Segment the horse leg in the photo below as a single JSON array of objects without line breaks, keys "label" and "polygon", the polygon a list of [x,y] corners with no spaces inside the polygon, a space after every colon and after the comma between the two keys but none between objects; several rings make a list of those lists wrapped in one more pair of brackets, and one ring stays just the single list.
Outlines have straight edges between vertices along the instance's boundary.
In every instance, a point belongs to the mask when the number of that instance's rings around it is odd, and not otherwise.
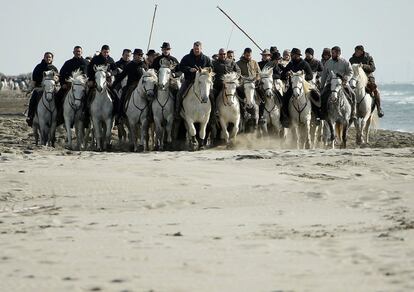
[{"label": "horse leg", "polygon": [[165,128],[166,128],[165,130],[167,135],[167,139],[168,147],[171,147],[172,139],[172,132],[173,124],[173,120],[171,117],[167,122]]},{"label": "horse leg", "polygon": [[236,137],[239,131],[239,121],[240,123],[239,119],[238,119],[234,122],[233,127],[230,134],[230,147],[232,147],[236,141]]},{"label": "horse leg", "polygon": [[67,134],[67,141],[66,148],[69,148],[67,149],[72,150],[72,131],[70,127],[71,122],[68,117],[68,119],[65,120],[65,126]]},{"label": "horse leg", "polygon": [[106,151],[109,147],[111,147],[111,143],[112,129],[112,117],[108,118],[107,119],[105,122],[105,134],[104,147]]},{"label": "horse leg", "polygon": [[343,149],[346,149],[347,145],[347,137],[348,127],[348,123],[344,123],[346,124],[342,124],[341,131],[342,129],[342,145]]},{"label": "horse leg", "polygon": [[101,126],[99,121],[95,118],[93,118],[92,121],[93,122],[94,134],[96,142],[96,150],[98,151],[102,151],[101,136]]},{"label": "horse leg", "polygon": [[303,132],[305,139],[305,146],[304,144],[305,149],[310,149],[311,145],[311,123],[310,119],[308,119],[305,124],[304,127],[304,134]]},{"label": "horse leg", "polygon": [[143,145],[143,151],[146,152],[148,151],[148,139],[149,123],[147,117],[145,117],[140,120],[142,120],[141,125],[141,142]]},{"label": "horse leg", "polygon": [[160,150],[158,151],[163,151],[163,129],[161,121],[158,119],[154,119],[156,136],[155,143],[155,149]]},{"label": "horse leg", "polygon": [[203,122],[205,123],[200,123],[200,125],[199,136],[201,140],[201,144],[200,147],[204,148],[206,144],[206,140],[208,140],[204,138],[206,138],[206,130],[208,125],[208,121]]},{"label": "horse leg", "polygon": [[198,147],[198,142],[196,138],[196,130],[194,124],[194,123],[192,120],[186,119],[187,131],[189,136],[190,150],[191,151],[195,151]]},{"label": "horse leg", "polygon": [[373,115],[371,114],[368,119],[365,126],[366,130],[365,128],[365,142],[368,143],[369,143],[370,127],[372,121]]},{"label": "horse leg", "polygon": [[221,126],[222,136],[226,143],[227,146],[229,143],[229,133],[227,128],[227,124],[224,120],[224,118],[220,117],[219,120]]},{"label": "horse leg", "polygon": [[38,146],[39,140],[39,132],[37,126],[32,126],[33,134],[35,138],[35,145]]},{"label": "horse leg", "polygon": [[356,132],[356,144],[359,145],[360,145],[362,141],[361,140],[361,126],[362,122],[361,122],[360,118],[357,118],[354,123],[355,128]]},{"label": "horse leg", "polygon": [[335,132],[332,120],[328,120],[327,122],[329,127],[330,133],[330,137],[329,142],[333,143],[332,144],[332,149],[334,149],[335,143]]}]

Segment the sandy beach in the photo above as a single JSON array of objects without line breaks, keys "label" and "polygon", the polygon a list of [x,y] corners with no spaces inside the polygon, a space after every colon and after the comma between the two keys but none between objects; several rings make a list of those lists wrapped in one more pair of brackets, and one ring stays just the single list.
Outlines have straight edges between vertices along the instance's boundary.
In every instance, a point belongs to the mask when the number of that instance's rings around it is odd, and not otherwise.
[{"label": "sandy beach", "polygon": [[0,95],[0,291],[264,291],[414,291],[414,134],[379,130],[375,132],[368,147],[356,148],[352,131],[350,148],[345,150],[295,150],[241,145],[235,150],[212,149],[200,152],[105,153],[69,151],[62,147],[64,131],[59,131],[60,142],[55,149],[33,146],[33,138],[21,115],[26,98]]}]

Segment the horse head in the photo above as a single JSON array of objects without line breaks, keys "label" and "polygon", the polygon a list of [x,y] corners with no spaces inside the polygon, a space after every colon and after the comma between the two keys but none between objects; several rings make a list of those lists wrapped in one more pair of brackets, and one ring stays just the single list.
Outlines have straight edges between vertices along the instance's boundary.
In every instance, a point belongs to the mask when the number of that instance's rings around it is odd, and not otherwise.
[{"label": "horse head", "polygon": [[107,82],[107,78],[109,73],[108,70],[109,69],[109,65],[94,65],[93,70],[94,68],[95,73],[95,77],[96,87],[98,91],[98,92],[102,92],[103,89],[106,88]]},{"label": "horse head", "polygon": [[165,90],[167,89],[170,82],[170,80],[172,77],[172,69],[176,66],[172,66],[172,62],[168,61],[166,58],[162,58],[160,64],[161,65],[158,74],[158,86],[159,90]]},{"label": "horse head", "polygon": [[150,69],[146,71],[145,71],[141,78],[140,83],[141,83],[142,91],[143,91],[146,98],[150,100],[154,99],[156,87],[157,87],[158,79],[157,75],[154,69]]},{"label": "horse head", "polygon": [[270,99],[274,97],[274,93],[273,74],[273,68],[271,67],[264,67],[260,75],[260,86],[265,93],[265,97]]},{"label": "horse head", "polygon": [[352,67],[353,72],[353,76],[349,82],[352,89],[355,89],[359,83],[361,87],[365,88],[368,83],[368,78],[364,70],[363,69],[363,65],[361,64],[353,64]]},{"label": "horse head", "polygon": [[331,96],[335,99],[337,99],[338,95],[342,88],[342,79],[343,77],[339,74],[335,74],[332,70],[331,73]]},{"label": "horse head", "polygon": [[76,108],[80,108],[83,96],[87,95],[86,94],[86,86],[87,78],[85,74],[83,74],[81,70],[77,69],[76,71],[72,72],[72,76],[71,76],[65,81],[71,84],[71,90],[73,97],[73,102]]},{"label": "horse head", "polygon": [[255,106],[256,104],[255,100],[256,80],[254,77],[246,77],[242,76],[242,84],[245,96],[245,101],[247,108],[251,108]]},{"label": "horse head", "polygon": [[203,103],[207,103],[209,99],[209,97],[213,82],[213,78],[215,74],[210,67],[206,68],[202,68],[198,67],[198,71],[196,73],[196,79],[195,77],[196,86],[199,88],[201,101]]},{"label": "horse head", "polygon": [[304,83],[305,79],[304,75],[304,71],[299,71],[295,73],[291,72],[290,71],[292,89],[294,98],[297,98],[303,95],[304,89]]},{"label": "horse head", "polygon": [[42,86],[46,99],[48,102],[52,101],[54,94],[56,91],[57,84],[59,79],[59,75],[54,71],[50,70],[51,71],[45,71],[43,74]]},{"label": "horse head", "polygon": [[[231,72],[222,76],[223,83],[223,87],[224,95],[227,99],[228,104],[234,104],[233,99],[236,95],[236,90],[239,85],[238,77],[239,77],[237,73],[235,72]],[[228,98],[231,97],[231,99]]]}]

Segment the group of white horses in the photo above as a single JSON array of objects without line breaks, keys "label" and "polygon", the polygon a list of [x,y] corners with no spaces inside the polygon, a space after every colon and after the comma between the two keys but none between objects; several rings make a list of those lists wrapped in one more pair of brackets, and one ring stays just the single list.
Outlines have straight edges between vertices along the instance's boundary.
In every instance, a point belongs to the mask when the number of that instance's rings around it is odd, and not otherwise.
[{"label": "group of white horses", "polygon": [[29,80],[9,79],[4,78],[4,79],[0,81],[0,91],[4,91],[8,90],[15,91],[26,91],[28,90],[30,86],[30,82]]},{"label": "group of white horses", "polygon": [[[216,105],[217,125],[209,125],[221,128],[221,137],[229,148],[234,145],[238,133],[245,131],[248,122],[258,125],[258,110],[261,100],[258,96],[258,89],[263,93],[265,122],[257,127],[257,137],[278,137],[283,144],[290,136],[298,148],[314,148],[320,143],[333,148],[338,144],[345,149],[350,121],[351,108],[340,79],[331,71],[331,93],[328,100],[328,115],[325,121],[318,123],[311,104],[311,89],[315,86],[314,82],[307,83],[303,72],[291,73],[289,83],[285,83],[280,80],[273,80],[272,68],[264,68],[261,73],[259,82],[252,78],[241,77],[234,72],[224,75],[222,79],[224,89],[217,95]],[[151,69],[144,71],[142,77],[125,105],[126,118],[122,119],[118,129],[119,142],[124,143],[128,139],[134,151],[149,151],[149,139],[153,140],[155,149],[163,150],[173,142],[174,110],[175,99],[172,92],[176,92],[181,84],[179,77],[173,77],[171,64],[165,61],[158,72]],[[96,86],[95,93],[90,104],[91,127],[86,129],[83,124],[82,110],[87,92],[87,77],[77,70],[66,82],[70,84],[70,89],[67,93],[63,105],[65,126],[67,134],[67,149],[87,149],[88,145],[99,151],[107,150],[111,144],[113,121],[113,108],[108,81],[110,74],[107,66],[94,66]],[[180,113],[187,130],[187,144],[189,150],[194,151],[204,147],[207,140],[206,134],[212,108],[209,97],[212,87],[214,74],[210,68],[198,69],[194,82],[187,91],[184,97]],[[57,109],[53,98],[58,86],[58,76],[52,70],[44,73],[42,96],[38,104],[33,125],[37,145],[40,135],[40,144],[54,146],[55,138]],[[353,65],[354,76],[350,83],[355,90],[357,102],[357,120],[355,124],[357,131],[357,143],[368,143],[370,125],[373,115],[373,99],[365,90],[368,80],[361,65]],[[290,129],[283,128],[280,121],[282,103],[280,98],[287,90],[290,85],[293,93],[289,103]],[[75,127],[77,144],[75,148],[72,141],[72,127]],[[240,98],[237,93],[238,86],[244,90],[244,99]],[[245,114],[241,116],[241,106],[244,106]],[[94,136],[89,139],[90,131]],[[249,116],[249,112],[257,113]]]}]

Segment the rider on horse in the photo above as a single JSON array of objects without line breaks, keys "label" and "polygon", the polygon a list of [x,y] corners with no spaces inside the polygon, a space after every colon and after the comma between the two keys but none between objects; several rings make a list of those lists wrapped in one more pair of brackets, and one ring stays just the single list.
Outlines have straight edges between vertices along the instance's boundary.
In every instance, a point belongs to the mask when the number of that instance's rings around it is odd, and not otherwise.
[{"label": "rider on horse", "polygon": [[43,79],[43,73],[47,71],[54,71],[58,74],[58,69],[52,64],[54,55],[50,52],[46,52],[43,59],[34,69],[32,75],[32,79],[34,83],[34,89],[30,98],[28,112],[26,121],[29,127],[32,127],[38,99],[41,95],[40,93]]},{"label": "rider on horse", "polygon": [[327,103],[330,93],[330,87],[331,71],[338,75],[342,77],[343,85],[344,89],[348,96],[351,106],[351,120],[354,120],[356,116],[356,97],[354,91],[350,88],[349,82],[353,75],[351,64],[345,59],[341,57],[341,51],[340,47],[336,46],[331,49],[332,58],[327,61],[323,70],[321,78],[321,86],[322,90],[321,95],[322,115],[326,118],[327,110]]},{"label": "rider on horse", "polygon": [[[281,79],[286,82],[290,82],[289,77],[290,72],[297,73],[295,72],[304,71],[306,81],[311,81],[313,78],[313,74],[310,65],[306,61],[301,58],[302,55],[300,49],[294,47],[291,51],[291,61],[287,64],[282,73]],[[288,107],[290,99],[293,94],[292,86],[289,86],[289,88],[283,97],[282,102],[283,103],[281,115],[281,120],[283,127],[288,128],[289,126],[289,112]]]},{"label": "rider on horse", "polygon": [[[89,110],[86,108],[89,107],[89,103],[91,102],[95,92],[94,87],[95,89],[95,75],[94,66],[105,65],[109,66],[108,70],[109,74],[111,71],[116,72],[116,65],[113,59],[109,56],[110,50],[109,45],[103,45],[99,54],[94,56],[88,65],[87,72],[88,80],[89,78],[88,84],[90,89],[84,109],[85,117],[85,121],[89,120]],[[112,99],[114,111],[115,115],[118,115],[119,103],[120,103],[119,98],[110,88],[108,88]],[[107,79],[110,79],[109,75]]]},{"label": "rider on horse", "polygon": [[[196,76],[196,72],[201,68],[212,68],[212,63],[210,58],[202,53],[202,44],[200,41],[196,41],[193,45],[193,49],[188,54],[183,57],[179,65],[180,71],[184,73],[184,81],[177,95],[176,101],[175,114],[175,119],[180,119],[180,114],[182,103],[183,98],[186,93],[188,88],[193,84]],[[213,99],[210,95],[210,101]]]},{"label": "rider on horse", "polygon": [[384,116],[384,113],[381,107],[380,94],[377,87],[375,80],[374,73],[376,69],[373,57],[369,53],[365,52],[364,48],[361,44],[355,47],[355,52],[349,60],[351,64],[362,64],[362,68],[368,77],[367,91],[371,96],[375,98],[375,102],[377,107],[378,115],[380,118]]},{"label": "rider on horse", "polygon": [[73,53],[74,57],[66,61],[62,67],[60,71],[60,80],[61,88],[57,93],[55,97],[56,106],[58,110],[58,125],[63,122],[63,103],[65,96],[70,89],[70,85],[68,85],[66,80],[71,76],[73,72],[79,69],[83,74],[87,74],[87,68],[88,64],[86,60],[82,56],[83,49],[79,46],[74,46]]},{"label": "rider on horse", "polygon": [[123,88],[121,97],[120,102],[120,107],[118,108],[118,112],[120,115],[124,115],[124,106],[126,98],[130,95],[137,86],[143,74],[144,70],[148,69],[147,65],[143,58],[143,53],[142,49],[135,49],[133,53],[133,60],[126,65],[121,73],[117,75],[113,84],[114,89],[118,84],[120,84],[125,77],[128,77],[126,86]]}]

